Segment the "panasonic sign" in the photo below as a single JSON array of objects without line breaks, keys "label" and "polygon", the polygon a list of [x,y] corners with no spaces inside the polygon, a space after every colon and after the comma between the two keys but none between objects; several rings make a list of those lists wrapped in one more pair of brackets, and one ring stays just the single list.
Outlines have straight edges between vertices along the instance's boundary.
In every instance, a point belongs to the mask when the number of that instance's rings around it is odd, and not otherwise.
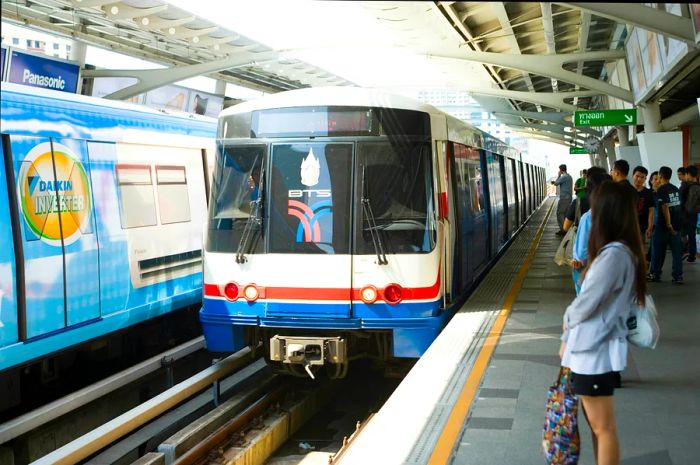
[{"label": "panasonic sign", "polygon": [[72,93],[76,94],[80,68],[77,64],[12,50],[9,65],[8,81],[14,83]]}]

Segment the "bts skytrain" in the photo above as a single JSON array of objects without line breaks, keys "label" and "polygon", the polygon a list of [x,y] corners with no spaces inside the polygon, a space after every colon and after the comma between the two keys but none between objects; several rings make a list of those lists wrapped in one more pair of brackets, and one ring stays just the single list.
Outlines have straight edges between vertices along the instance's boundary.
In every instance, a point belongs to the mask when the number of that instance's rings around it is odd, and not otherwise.
[{"label": "bts skytrain", "polygon": [[216,121],[210,118],[184,115],[178,116],[130,104],[4,83],[0,92],[1,108],[2,159],[0,163],[0,323],[0,369],[4,383],[16,373],[14,369],[90,340],[129,328],[150,319],[201,302],[201,256],[202,226],[206,219],[208,156],[213,156]]},{"label": "bts skytrain", "polygon": [[331,377],[344,377],[350,359],[370,356],[382,361],[421,356],[503,248],[545,198],[544,168],[526,163],[515,149],[433,107],[410,99],[370,90],[343,87],[303,89],[276,94],[225,109],[219,118],[217,144],[204,246],[204,303],[199,315],[210,351],[233,352],[246,345],[262,343],[268,363],[278,370],[305,377],[326,369]]}]

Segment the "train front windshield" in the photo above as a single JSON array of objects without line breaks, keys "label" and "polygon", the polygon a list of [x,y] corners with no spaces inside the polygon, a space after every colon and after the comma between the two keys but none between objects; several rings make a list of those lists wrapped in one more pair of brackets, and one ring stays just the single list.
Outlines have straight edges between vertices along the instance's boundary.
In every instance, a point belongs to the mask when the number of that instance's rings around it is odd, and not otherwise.
[{"label": "train front windshield", "polygon": [[[364,108],[362,118],[374,122],[369,131],[350,134],[346,125],[344,134],[327,133],[317,138],[304,137],[309,128],[295,131],[294,121],[299,121],[298,114],[275,115],[276,127],[284,127],[284,134],[266,133],[264,140],[223,140],[219,144],[213,178],[206,245],[207,251],[243,254],[276,253],[321,254],[401,254],[430,252],[435,246],[435,217],[431,165],[431,150],[428,114],[409,111],[392,111],[391,129],[382,126],[382,115]],[[399,133],[402,128],[409,128],[409,134]]]}]

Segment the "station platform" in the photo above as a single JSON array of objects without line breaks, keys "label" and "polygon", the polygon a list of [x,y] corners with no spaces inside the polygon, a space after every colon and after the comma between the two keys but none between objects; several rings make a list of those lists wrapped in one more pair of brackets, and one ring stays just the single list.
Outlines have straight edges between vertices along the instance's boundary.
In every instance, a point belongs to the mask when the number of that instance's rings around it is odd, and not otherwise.
[{"label": "station platform", "polygon": [[[555,265],[553,257],[560,240],[555,216],[556,198],[549,197],[541,206],[473,294],[381,409],[356,437],[338,462],[343,465],[358,463],[454,465],[541,465],[545,460],[540,446],[547,390],[557,376],[560,361],[558,355],[564,309],[576,297],[569,269]],[[661,337],[655,350],[631,348],[627,368],[622,374],[622,388],[614,392],[622,465],[682,465],[697,462],[697,433],[700,429],[700,339],[692,329],[700,327],[700,306],[697,289],[700,282],[700,264],[684,262],[684,286],[670,284],[670,254],[665,265],[661,283],[648,283],[658,308]],[[582,444],[581,465],[595,465],[588,425],[579,409],[579,421]]]}]

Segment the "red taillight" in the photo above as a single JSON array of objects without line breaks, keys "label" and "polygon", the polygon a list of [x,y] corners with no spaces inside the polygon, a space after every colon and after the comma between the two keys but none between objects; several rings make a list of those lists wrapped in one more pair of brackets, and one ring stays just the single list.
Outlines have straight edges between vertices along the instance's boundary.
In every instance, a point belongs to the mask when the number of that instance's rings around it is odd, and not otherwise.
[{"label": "red taillight", "polygon": [[402,299],[402,289],[399,285],[395,284],[389,284],[384,290],[384,300],[388,303],[393,305],[399,303]]},{"label": "red taillight", "polygon": [[239,292],[239,289],[237,284],[233,282],[228,282],[224,287],[224,291],[223,291],[225,298],[231,301],[233,301],[237,300]]}]

